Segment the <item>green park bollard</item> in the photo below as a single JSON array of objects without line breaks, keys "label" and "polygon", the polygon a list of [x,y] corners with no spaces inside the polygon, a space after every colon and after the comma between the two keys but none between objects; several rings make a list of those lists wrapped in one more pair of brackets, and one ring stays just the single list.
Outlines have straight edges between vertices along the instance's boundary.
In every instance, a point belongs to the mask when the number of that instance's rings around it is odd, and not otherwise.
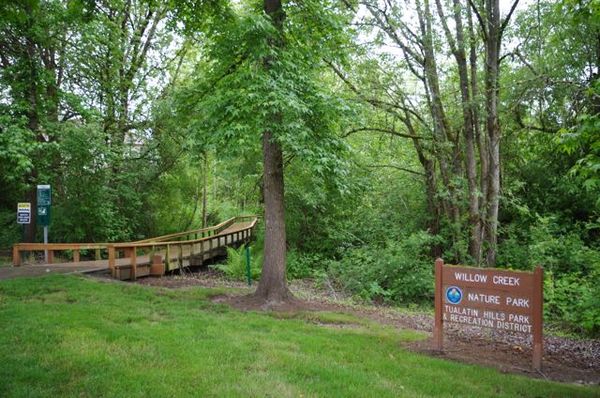
[{"label": "green park bollard", "polygon": [[250,259],[250,249],[248,246],[245,248],[246,260],[246,268],[247,276],[248,286],[251,286],[252,282],[251,272]]}]

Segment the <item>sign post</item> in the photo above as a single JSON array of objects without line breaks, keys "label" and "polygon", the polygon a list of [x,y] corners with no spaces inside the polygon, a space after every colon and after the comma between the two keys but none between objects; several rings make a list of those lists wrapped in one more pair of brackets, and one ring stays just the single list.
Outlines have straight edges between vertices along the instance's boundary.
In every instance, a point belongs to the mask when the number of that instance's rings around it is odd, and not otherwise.
[{"label": "sign post", "polygon": [[480,268],[444,265],[442,258],[435,261],[435,318],[433,338],[434,349],[443,351],[443,325],[447,322],[490,328],[527,334],[532,336],[533,368],[540,371],[543,353],[543,270],[539,265],[533,273],[490,268]]},{"label": "sign post", "polygon": [[245,247],[246,267],[246,273],[248,286],[251,286],[252,282],[251,267],[250,254],[250,250],[249,245]]},{"label": "sign post", "polygon": [[[51,185],[37,185],[37,220],[38,224],[43,226],[44,245],[48,243],[48,228],[50,221],[51,197]],[[48,252],[46,249],[44,252],[45,262],[48,263]]]}]

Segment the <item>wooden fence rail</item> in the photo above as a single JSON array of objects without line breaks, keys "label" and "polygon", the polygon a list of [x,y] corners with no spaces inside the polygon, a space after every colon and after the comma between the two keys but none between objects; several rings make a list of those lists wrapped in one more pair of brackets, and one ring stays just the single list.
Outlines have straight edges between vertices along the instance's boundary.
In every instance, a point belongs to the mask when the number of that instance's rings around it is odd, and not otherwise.
[{"label": "wooden fence rail", "polygon": [[[135,279],[140,276],[139,271],[140,266],[144,266],[143,275],[152,274],[152,267],[160,268],[159,274],[176,269],[181,269],[192,264],[194,258],[198,259],[199,263],[212,258],[219,254],[225,247],[238,245],[248,242],[252,237],[257,221],[256,217],[253,220],[229,231],[226,229],[232,226],[233,222],[216,234],[196,239],[173,241],[136,242],[111,244],[108,247],[108,266],[113,276],[119,279]],[[123,254],[123,258],[129,260],[118,263],[119,254]]]},{"label": "wooden fence rail", "polygon": [[166,271],[170,270],[174,258],[180,268],[182,267],[185,259],[190,265],[190,258],[198,257],[202,260],[214,257],[214,252],[227,246],[240,244],[247,241],[253,236],[253,232],[257,222],[257,216],[248,215],[231,218],[215,226],[156,237],[133,242],[121,243],[21,243],[13,245],[13,266],[21,266],[21,252],[48,251],[48,263],[52,264],[55,252],[72,252],[73,262],[80,263],[80,251],[85,250],[94,250],[94,257],[97,262],[102,262],[103,252],[108,258],[108,266],[114,276],[121,269],[130,269],[131,277],[135,280],[138,265],[146,265],[156,261],[159,256],[164,263]]}]

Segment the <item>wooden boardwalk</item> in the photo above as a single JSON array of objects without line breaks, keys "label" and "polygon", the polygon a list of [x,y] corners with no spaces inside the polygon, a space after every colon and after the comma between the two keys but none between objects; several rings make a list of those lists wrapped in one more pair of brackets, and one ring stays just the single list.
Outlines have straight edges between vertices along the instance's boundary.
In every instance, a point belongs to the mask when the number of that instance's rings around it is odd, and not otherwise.
[{"label": "wooden boardwalk", "polygon": [[[216,226],[157,237],[134,242],[118,243],[96,243],[18,244],[13,247],[13,268],[0,268],[0,279],[22,276],[28,276],[51,273],[88,272],[110,270],[113,277],[123,280],[150,275],[161,275],[166,272],[191,266],[198,266],[216,257],[226,255],[226,247],[236,247],[249,241],[254,235],[257,217],[253,216],[243,216],[227,220]],[[49,264],[21,265],[21,252],[43,252],[48,251]],[[74,260],[69,262],[53,262],[55,252],[65,252]],[[80,253],[83,250],[95,252],[96,260],[80,261]]]}]

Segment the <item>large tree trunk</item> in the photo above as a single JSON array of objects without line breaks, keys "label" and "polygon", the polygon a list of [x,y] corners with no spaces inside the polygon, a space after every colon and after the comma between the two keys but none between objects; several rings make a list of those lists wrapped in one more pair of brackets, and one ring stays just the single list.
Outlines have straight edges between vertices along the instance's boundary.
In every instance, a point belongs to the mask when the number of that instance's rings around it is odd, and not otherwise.
[{"label": "large tree trunk", "polygon": [[[26,96],[28,104],[27,116],[28,122],[28,129],[34,133],[38,142],[43,142],[43,138],[39,132],[39,117],[38,112],[39,108],[38,99],[38,67],[36,63],[37,59],[36,49],[36,45],[32,38],[28,36],[26,39],[26,48],[29,65],[28,76],[29,78]],[[37,163],[34,159],[34,166],[28,176],[27,183],[29,186],[28,199],[31,204],[31,215],[30,224],[25,224],[25,242],[35,242],[36,235],[37,195],[37,181],[38,171],[36,165]]]},{"label": "large tree trunk", "polygon": [[481,133],[478,102],[478,98],[479,92],[478,88],[477,67],[477,39],[474,27],[471,7],[467,7],[469,32],[469,63],[470,69],[471,105],[471,110],[475,140],[479,155],[479,187],[480,199],[478,205],[478,237],[472,237],[474,245],[470,247],[470,252],[476,263],[480,265],[482,254],[482,245],[484,229],[482,218],[482,209],[486,208],[487,193],[488,187],[488,163],[489,159],[485,137]]},{"label": "large tree trunk", "polygon": [[486,95],[486,129],[489,142],[489,170],[487,210],[486,236],[488,245],[486,257],[487,266],[496,266],[497,238],[500,184],[500,128],[498,114],[498,85],[499,69],[500,31],[500,17],[499,0],[487,0],[486,5],[487,26],[486,51],[486,77],[485,81]]},{"label": "large tree trunk", "polygon": [[[430,231],[440,231],[440,223],[444,214],[451,225],[455,261],[460,261],[461,254],[458,248],[461,237],[461,193],[455,182],[455,176],[462,176],[462,147],[460,146],[461,136],[459,132],[453,132],[445,111],[436,58],[436,31],[433,27],[433,18],[431,14],[430,0],[415,0],[415,10],[418,21],[418,31],[414,32],[401,21],[393,21],[393,5],[388,1],[384,7],[377,1],[364,2],[375,22],[402,51],[408,67],[417,80],[421,82],[425,91],[428,108],[431,114],[433,137],[432,145],[421,149],[431,153],[434,157],[419,159],[425,170],[426,178],[425,182],[428,193],[428,208],[431,213]],[[436,167],[439,163],[440,183],[448,190],[447,195],[439,195],[436,179]],[[442,248],[436,247],[433,252],[439,253]],[[402,121],[410,120],[408,116]],[[417,151],[421,150],[416,146]]]},{"label": "large tree trunk", "polygon": [[[264,190],[265,226],[264,259],[261,278],[255,296],[260,299],[270,304],[282,302],[292,297],[286,282],[286,238],[284,208],[284,190],[283,155],[281,146],[273,136],[273,132],[268,130],[263,133],[263,162],[264,170],[263,174]],[[271,18],[276,28],[281,32],[283,26],[284,14],[280,0],[264,0],[264,10]],[[279,115],[272,114],[272,124],[281,123]],[[267,69],[271,67],[273,59],[266,59],[263,66]],[[271,45],[277,48],[283,44],[278,40],[272,40]]]},{"label": "large tree trunk", "polygon": [[207,228],[207,184],[208,166],[209,168],[208,161],[208,154],[205,152],[203,162],[203,177],[202,200],[202,228]]},{"label": "large tree trunk", "polygon": [[[435,165],[434,161],[426,156],[419,139],[413,139],[413,144],[417,153],[418,159],[425,171],[425,182],[427,202],[427,209],[429,217],[428,222],[428,232],[436,237],[440,232],[442,210],[440,208],[440,202],[437,198],[437,183]],[[404,122],[410,133],[415,136],[417,135],[408,112],[405,112]],[[431,246],[431,253],[433,257],[437,258],[443,255],[443,250],[440,244],[437,243]]]},{"label": "large tree trunk", "polygon": [[[432,27],[432,17],[429,0],[424,0],[422,8],[420,1],[415,2],[421,33],[423,38],[422,43],[424,55],[423,65],[427,91],[429,95],[430,110],[432,115],[436,147],[434,151],[439,161],[442,181],[448,190],[449,196],[445,204],[447,215],[451,223],[452,236],[455,261],[461,261],[460,253],[457,249],[460,238],[460,222],[459,193],[454,182],[454,177],[462,174],[459,160],[460,156],[456,150],[459,143],[459,136],[452,138],[451,128],[445,112],[439,80],[434,43],[434,31]],[[452,159],[449,160],[447,145],[452,141]]]},{"label": "large tree trunk", "polygon": [[[475,262],[479,264],[481,240],[481,227],[479,207],[479,199],[477,179],[477,160],[475,154],[475,143],[473,101],[470,90],[469,73],[467,62],[460,0],[453,0],[453,12],[456,34],[455,38],[446,22],[441,1],[436,0],[438,11],[449,44],[457,64],[459,75],[459,83],[461,95],[461,103],[463,118],[463,131],[465,139],[465,161],[468,190],[468,209],[470,234],[469,241],[469,253]],[[476,88],[477,82],[472,80],[471,84]]]},{"label": "large tree trunk", "polygon": [[265,131],[263,135],[264,190],[265,226],[264,260],[260,282],[255,295],[268,302],[283,302],[291,296],[286,284],[286,238],[284,208],[284,192],[283,159],[281,147],[273,138],[270,131]]}]

